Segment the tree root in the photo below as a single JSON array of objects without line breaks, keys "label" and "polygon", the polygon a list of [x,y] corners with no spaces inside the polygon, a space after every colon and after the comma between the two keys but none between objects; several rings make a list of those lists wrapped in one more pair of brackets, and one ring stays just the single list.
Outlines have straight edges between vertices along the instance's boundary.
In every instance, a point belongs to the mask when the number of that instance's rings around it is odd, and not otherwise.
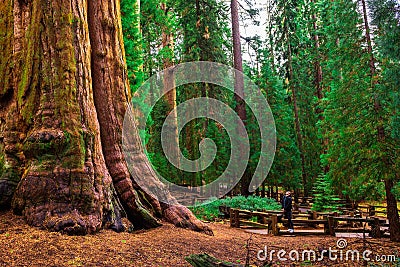
[{"label": "tree root", "polygon": [[171,206],[165,205],[163,212],[163,216],[165,220],[173,224],[178,227],[185,228],[212,236],[214,235],[212,230],[204,223],[195,217],[191,211],[186,207],[181,205]]}]

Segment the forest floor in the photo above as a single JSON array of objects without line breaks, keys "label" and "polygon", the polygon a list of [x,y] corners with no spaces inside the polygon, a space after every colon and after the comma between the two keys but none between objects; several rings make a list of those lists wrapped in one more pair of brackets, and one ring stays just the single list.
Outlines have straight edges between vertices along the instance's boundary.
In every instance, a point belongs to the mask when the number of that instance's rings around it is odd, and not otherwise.
[{"label": "forest floor", "polygon": [[[69,236],[58,233],[48,232],[27,226],[21,217],[15,216],[10,212],[0,213],[0,266],[112,266],[161,267],[191,266],[183,259],[191,254],[207,253],[219,259],[236,263],[245,264],[247,252],[246,245],[250,237],[249,233],[239,229],[230,228],[228,224],[221,222],[208,224],[214,230],[214,237],[178,228],[168,224],[156,229],[131,233],[126,232],[116,233],[110,230],[105,230],[95,235],[79,236]],[[338,238],[327,236],[277,236],[255,234],[251,235],[249,259],[252,266],[262,266],[263,262],[257,259],[257,251],[267,248],[268,254],[273,250],[284,250],[288,253],[284,257],[288,258],[290,250],[298,250],[300,254],[300,261],[279,261],[275,252],[272,266],[368,266],[362,261],[345,261],[345,253],[341,260],[338,252],[338,260],[333,261],[326,257],[321,261],[301,261],[301,253],[306,250],[313,250],[317,252],[323,249],[336,249]],[[391,242],[387,239],[368,239],[365,248],[361,239],[348,238],[344,254],[347,249],[360,250],[360,256],[365,249],[369,249],[374,253],[368,256],[373,259],[375,255],[387,256],[397,254],[399,258],[400,244]],[[376,264],[371,266],[400,266],[400,262],[383,265]]]}]

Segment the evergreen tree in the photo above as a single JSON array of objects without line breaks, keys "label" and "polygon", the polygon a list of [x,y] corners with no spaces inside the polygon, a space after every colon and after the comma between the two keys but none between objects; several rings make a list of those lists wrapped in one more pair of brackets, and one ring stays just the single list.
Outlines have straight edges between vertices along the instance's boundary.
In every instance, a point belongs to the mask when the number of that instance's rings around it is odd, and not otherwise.
[{"label": "evergreen tree", "polygon": [[[374,71],[371,64],[372,52],[368,44],[368,39],[362,17],[357,11],[356,3],[345,1],[324,2],[323,8],[325,31],[325,47],[328,57],[325,67],[330,76],[325,78],[325,82],[331,91],[327,94],[324,127],[326,127],[326,137],[329,141],[328,152],[323,158],[324,163],[329,165],[329,170],[326,179],[331,181],[338,193],[344,193],[354,200],[359,200],[385,193],[375,190],[384,184],[389,207],[394,205],[389,200],[393,182],[398,174],[396,161],[399,157],[397,144],[390,134],[391,109],[392,103],[380,80],[380,74]],[[399,236],[391,230],[393,241]],[[396,228],[396,219],[391,227]]]},{"label": "evergreen tree", "polygon": [[287,91],[284,90],[284,81],[277,76],[273,68],[269,54],[266,50],[261,50],[262,54],[261,56],[262,66],[259,85],[262,89],[267,99],[272,111],[275,120],[277,141],[274,163],[273,164],[267,178],[267,184],[271,186],[282,186],[285,188],[300,189],[301,181],[301,163],[299,151],[296,142],[295,130],[293,126],[293,110],[290,101],[290,96]]},{"label": "evergreen tree", "polygon": [[142,38],[140,23],[140,0],[121,0],[121,10],[124,45],[126,53],[126,59],[128,71],[129,81],[131,86],[131,90],[134,92],[141,86],[144,80],[143,65]]},{"label": "evergreen tree", "polygon": [[340,199],[336,197],[332,189],[332,187],[331,180],[327,179],[327,176],[323,175],[321,175],[317,180],[315,183],[314,192],[314,200],[312,208],[312,210],[323,212],[329,211],[330,212],[338,212],[339,210],[339,206],[336,201]]},{"label": "evergreen tree", "polygon": [[399,90],[400,86],[400,47],[400,3],[394,0],[370,0],[369,3],[372,19],[372,23],[376,28],[376,44],[377,56],[380,62],[380,71],[376,87],[380,94],[375,96],[378,100],[380,105],[381,117],[384,118],[383,125],[385,133],[384,138],[379,139],[381,147],[384,151],[382,159],[388,169],[383,172],[383,178],[385,185],[388,217],[390,226],[389,228],[392,240],[400,241],[400,223],[395,192],[395,186],[400,184],[400,148],[399,123],[400,119],[399,104],[400,94]]},{"label": "evergreen tree", "polygon": [[[206,61],[217,62],[227,64],[229,60],[230,47],[231,49],[228,12],[228,8],[225,3],[216,0],[196,1],[191,1],[175,0],[174,10],[178,20],[179,30],[182,34],[179,41],[180,61],[184,62],[193,61]],[[193,186],[197,186],[203,184],[208,184],[221,174],[229,159],[230,151],[229,144],[226,143],[227,137],[225,130],[219,128],[219,124],[211,120],[203,118],[199,118],[188,123],[183,129],[180,139],[181,146],[186,157],[193,160],[200,157],[199,144],[202,139],[207,138],[212,138],[216,144],[218,148],[217,154],[211,166],[202,172],[193,173],[183,172],[182,176],[186,182]],[[216,85],[204,83],[197,83],[178,88],[177,99],[178,103],[182,103],[189,99],[200,97],[207,97],[216,99],[229,104],[230,100],[230,93]],[[184,114],[180,116],[191,116],[190,110]],[[212,107],[203,107],[212,112]]]},{"label": "evergreen tree", "polygon": [[275,34],[269,38],[273,38],[275,44],[274,46],[275,60],[280,76],[285,81],[284,85],[286,90],[291,93],[290,100],[293,106],[294,122],[294,127],[296,135],[296,140],[301,160],[301,167],[302,185],[305,195],[312,189],[313,183],[322,170],[319,158],[322,152],[321,145],[318,135],[317,127],[319,116],[317,102],[316,92],[322,84],[316,84],[315,76],[316,64],[310,64],[310,62],[319,62],[319,50],[315,48],[315,31],[312,16],[314,14],[308,1],[276,1],[276,15],[274,19],[275,29],[273,32],[269,26],[269,31]]}]

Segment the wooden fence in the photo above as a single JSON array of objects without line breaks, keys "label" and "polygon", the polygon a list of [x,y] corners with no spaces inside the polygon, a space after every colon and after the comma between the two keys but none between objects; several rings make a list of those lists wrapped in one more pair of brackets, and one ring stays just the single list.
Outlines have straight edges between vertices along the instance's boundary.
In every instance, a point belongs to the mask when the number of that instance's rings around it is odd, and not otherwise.
[{"label": "wooden fence", "polygon": [[[236,209],[230,209],[230,223],[231,227],[242,228],[261,228],[268,229],[268,232],[274,235],[279,235],[279,230],[278,223],[287,223],[287,219],[284,219],[281,211],[252,211]],[[319,215],[314,212],[305,213],[293,212],[293,217],[292,221],[295,226],[299,226],[316,227],[316,225],[324,225],[324,233],[328,233],[328,222],[326,218],[322,219],[318,219]]]},{"label": "wooden fence", "polygon": [[[383,236],[381,229],[381,227],[387,227],[386,219],[384,219],[377,217],[357,217],[357,215],[340,216],[336,213],[324,213],[310,212],[304,213],[294,212],[292,221],[295,226],[304,226],[308,228],[315,228],[321,225],[323,226],[323,231],[318,232],[319,233],[335,236],[336,233],[368,233],[370,236],[379,238]],[[274,236],[280,234],[279,223],[287,224],[287,219],[284,219],[281,211],[252,211],[228,208],[231,227],[242,228],[259,228],[268,229],[268,233],[272,233]],[[303,230],[295,233],[308,234],[317,234],[316,231],[310,230]]]}]

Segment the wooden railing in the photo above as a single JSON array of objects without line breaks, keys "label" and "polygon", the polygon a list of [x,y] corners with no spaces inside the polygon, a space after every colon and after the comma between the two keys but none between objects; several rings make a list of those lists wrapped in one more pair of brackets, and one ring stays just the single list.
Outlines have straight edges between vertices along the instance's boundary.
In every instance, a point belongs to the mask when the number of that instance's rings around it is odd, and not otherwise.
[{"label": "wooden railing", "polygon": [[[375,217],[358,218],[356,217],[347,217],[339,216],[341,217],[331,216],[327,216],[328,224],[329,234],[335,236],[335,234],[339,232],[344,233],[369,233],[370,236],[379,238],[383,236],[382,235],[381,226],[388,226],[386,223],[386,219]],[[339,222],[346,222],[349,227],[340,227]],[[369,228],[366,228],[366,224],[368,224]]]},{"label": "wooden railing", "polygon": [[[335,236],[336,233],[368,233],[373,237],[382,237],[381,227],[388,226],[385,219],[374,217],[357,217],[357,215],[340,216],[336,213],[320,213],[314,212],[302,213],[294,212],[292,221],[295,226],[315,227],[318,225],[323,225],[323,231],[322,233]],[[251,211],[229,208],[230,222],[231,227],[240,228],[259,228],[268,229],[268,233],[272,233],[273,235],[277,235],[280,233],[278,223],[287,223],[287,219],[284,219],[281,211]],[[301,234],[308,234],[307,230],[302,230]],[[309,230],[309,234],[314,234],[317,232]],[[368,228],[366,227],[368,223]]]},{"label": "wooden railing", "polygon": [[[357,206],[357,210],[368,216],[372,217],[373,216],[383,217],[387,217],[387,206],[385,205],[375,205],[363,204]],[[400,209],[399,211],[398,210],[400,216]]]},{"label": "wooden railing", "polygon": [[[263,228],[268,229],[268,232],[274,235],[279,235],[279,230],[278,223],[287,223],[287,219],[284,219],[281,211],[265,211],[261,212],[257,211],[252,211],[236,209],[230,208],[230,223],[231,227],[242,228],[250,227]],[[318,219],[321,215],[315,212],[303,213],[294,212],[292,221],[295,226],[307,226],[314,227],[320,224],[324,225],[324,233],[328,233],[328,228],[327,230],[328,222],[326,216],[322,219]]]}]

